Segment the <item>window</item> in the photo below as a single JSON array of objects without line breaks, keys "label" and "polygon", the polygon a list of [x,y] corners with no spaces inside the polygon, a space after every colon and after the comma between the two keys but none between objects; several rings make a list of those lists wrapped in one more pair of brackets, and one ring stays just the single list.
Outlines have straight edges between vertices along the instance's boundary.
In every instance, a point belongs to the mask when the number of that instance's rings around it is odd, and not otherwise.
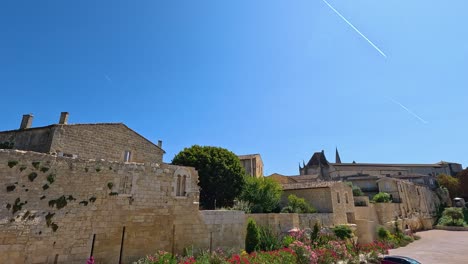
[{"label": "window", "polygon": [[177,175],[176,190],[176,196],[181,196],[181,175]]},{"label": "window", "polygon": [[124,153],[124,162],[130,162],[131,160],[131,155],[132,157],[131,152],[131,151],[126,150]]},{"label": "window", "polygon": [[345,200],[347,204],[349,203],[348,198],[348,193],[345,193]]},{"label": "window", "polygon": [[187,169],[183,168],[180,168],[175,171],[174,175],[173,188],[173,195],[177,197],[188,197],[188,195],[190,191],[191,186],[190,185],[190,173]]},{"label": "window", "polygon": [[340,203],[340,197],[339,192],[335,193],[337,194],[337,203]]}]

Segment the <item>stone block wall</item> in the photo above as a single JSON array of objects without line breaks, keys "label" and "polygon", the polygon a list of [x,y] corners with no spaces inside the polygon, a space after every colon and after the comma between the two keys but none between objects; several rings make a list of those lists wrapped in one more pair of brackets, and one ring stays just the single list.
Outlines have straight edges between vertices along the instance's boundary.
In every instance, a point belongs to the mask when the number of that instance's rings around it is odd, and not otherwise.
[{"label": "stone block wall", "polygon": [[201,216],[208,232],[204,233],[207,235],[210,242],[208,245],[198,245],[199,248],[210,248],[214,250],[218,248],[227,248],[237,250],[243,249],[245,244],[246,222],[247,217],[243,211],[235,211],[213,210],[208,210],[204,211],[200,211]]},{"label": "stone block wall", "polygon": [[[199,243],[198,236],[209,233],[198,210],[198,174],[193,168],[160,164],[127,164],[114,162],[74,159],[38,153],[13,150],[0,150],[0,263],[83,263],[90,254],[93,238],[95,234],[94,255],[98,263],[118,263],[121,247],[122,238],[124,234],[122,256],[123,263],[130,263],[138,258],[159,250],[174,251],[180,252],[183,248]],[[184,197],[175,197],[174,185],[176,173],[184,173],[189,175],[186,193]]]},{"label": "stone block wall", "polygon": [[123,124],[85,124],[81,125],[58,125],[54,126],[54,138],[49,152],[74,154],[81,158],[94,159],[102,159],[116,161],[124,161],[124,154],[126,150],[131,152],[131,161],[142,163],[162,163],[162,159],[164,151]]},{"label": "stone block wall", "polygon": [[47,127],[37,128],[33,128],[22,130],[17,130],[0,132],[0,143],[8,142],[10,143],[14,143],[14,148],[21,150],[27,150],[45,153],[49,152],[52,141],[53,136],[53,132],[50,125]]},{"label": "stone block wall", "polygon": [[300,189],[284,190],[281,199],[281,203],[285,205],[287,204],[287,197],[292,194],[304,199],[315,208],[316,208],[319,213],[330,213],[334,212],[333,209],[333,203],[331,191],[327,186],[322,188],[306,189]]}]

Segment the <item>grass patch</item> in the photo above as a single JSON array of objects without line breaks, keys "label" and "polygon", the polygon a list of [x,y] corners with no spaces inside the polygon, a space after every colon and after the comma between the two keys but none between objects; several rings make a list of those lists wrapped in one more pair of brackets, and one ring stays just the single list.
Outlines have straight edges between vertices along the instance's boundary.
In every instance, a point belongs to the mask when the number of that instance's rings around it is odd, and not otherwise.
[{"label": "grass patch", "polygon": [[48,184],[44,184],[42,187],[43,190],[47,190],[49,187],[49,185]]},{"label": "grass patch", "polygon": [[20,168],[20,172],[25,171],[23,170],[27,169],[27,167],[23,165],[21,166],[20,166],[19,170]]},{"label": "grass patch", "polygon": [[11,192],[15,190],[16,186],[14,185],[10,185],[6,187],[7,192]]},{"label": "grass patch", "polygon": [[41,166],[40,171],[44,173],[48,171],[50,169],[47,167],[42,167]]}]

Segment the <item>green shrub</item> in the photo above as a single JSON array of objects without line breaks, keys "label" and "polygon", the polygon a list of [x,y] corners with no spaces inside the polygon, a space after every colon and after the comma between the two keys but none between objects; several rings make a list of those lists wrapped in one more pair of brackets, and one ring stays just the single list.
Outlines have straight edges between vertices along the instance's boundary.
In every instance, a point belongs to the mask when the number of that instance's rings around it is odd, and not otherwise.
[{"label": "green shrub", "polygon": [[250,253],[254,251],[258,248],[260,241],[260,232],[258,227],[254,219],[250,218],[249,217],[247,228],[247,232],[245,242],[245,248],[248,253]]},{"label": "green shrub", "polygon": [[250,177],[246,177],[244,186],[242,192],[240,196],[240,200],[248,202],[251,206],[252,213],[269,213],[273,211],[278,205],[281,197],[282,191],[281,185],[274,181],[268,178],[260,177],[262,178]]},{"label": "green shrub", "polygon": [[351,229],[346,225],[339,225],[334,228],[333,227],[333,231],[338,238],[343,240],[349,238],[351,238],[353,235],[353,233]]},{"label": "green shrub", "polygon": [[[463,220],[464,218],[463,212],[461,208],[450,207],[445,209],[441,218],[438,222],[442,225],[461,226],[465,225]],[[448,220],[452,220],[449,223]]]},{"label": "green shrub", "polygon": [[284,237],[283,237],[282,241],[283,247],[287,247],[295,241],[295,240],[292,236],[288,235]]},{"label": "green shrub", "polygon": [[285,208],[283,208],[282,212],[297,213],[315,213],[318,211],[308,203],[306,202],[304,198],[300,198],[295,195],[292,194],[288,196],[288,206]]},{"label": "green shrub", "polygon": [[365,195],[362,191],[360,187],[358,186],[353,185],[352,187],[353,195],[354,196],[363,196]]},{"label": "green shrub", "polygon": [[390,194],[384,192],[380,192],[374,196],[372,200],[377,203],[387,203],[391,202],[391,198]]},{"label": "green shrub", "polygon": [[14,144],[15,143],[6,141],[4,142],[0,142],[0,149],[13,149]]},{"label": "green shrub", "polygon": [[383,227],[379,227],[377,231],[378,238],[381,240],[388,240],[392,237],[391,236],[390,232]]},{"label": "green shrub", "polygon": [[312,234],[311,232],[311,237],[312,241],[315,241],[317,238],[319,234],[320,230],[320,228],[318,222],[316,222],[313,227]]},{"label": "green shrub", "polygon": [[259,229],[260,238],[258,248],[258,250],[265,251],[272,251],[281,248],[281,242],[278,235],[273,232],[272,229],[267,226],[260,226]]}]

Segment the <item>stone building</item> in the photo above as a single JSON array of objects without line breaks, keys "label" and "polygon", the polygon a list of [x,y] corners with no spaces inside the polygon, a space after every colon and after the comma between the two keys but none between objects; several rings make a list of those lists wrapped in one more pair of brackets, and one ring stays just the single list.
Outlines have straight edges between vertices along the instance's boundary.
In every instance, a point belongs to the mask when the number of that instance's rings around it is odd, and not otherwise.
[{"label": "stone building", "polygon": [[73,124],[68,124],[69,113],[63,111],[60,116],[59,123],[41,127],[32,127],[33,115],[24,115],[19,129],[15,130],[0,132],[0,144],[9,145],[14,149],[33,151],[43,153],[50,153],[68,157],[90,159],[104,159],[110,161],[116,161],[146,163],[161,163],[164,152],[162,148],[162,140],[155,144],[145,138],[122,123]]},{"label": "stone building", "polygon": [[462,169],[462,165],[457,163],[440,161],[442,162],[431,164],[394,164],[372,163],[342,163],[338,151],[336,151],[336,162],[332,163],[327,160],[324,151],[314,153],[307,164],[303,163],[299,168],[300,175],[315,175],[322,180],[343,180],[347,181],[358,182],[363,185],[369,185],[360,187],[371,191],[376,188],[375,180],[379,177],[389,177],[402,179],[406,179],[413,182],[424,184],[430,187],[435,187],[435,177],[440,174],[446,174],[454,176]]},{"label": "stone building", "polygon": [[239,155],[238,157],[240,160],[242,165],[245,169],[248,175],[255,177],[263,177],[263,162],[261,158],[260,154],[252,154],[248,155]]},{"label": "stone building", "polygon": [[305,182],[301,183],[290,183],[282,184],[283,193],[282,194],[281,202],[283,206],[287,204],[287,197],[292,194],[302,198],[316,209],[318,213],[329,213],[333,214],[334,223],[354,223],[354,200],[351,187],[342,182]]},{"label": "stone building", "polygon": [[238,250],[244,247],[245,213],[237,211],[199,211],[198,173],[194,168],[161,163],[163,152],[160,145],[153,144],[123,124],[90,124],[68,125],[66,121],[68,115],[62,113],[60,124],[31,129],[31,115],[26,115],[19,130],[0,132],[0,263],[85,263],[88,256],[93,255],[98,263],[132,263],[137,259],[161,250],[181,254],[185,248],[206,249],[213,247],[229,247]]}]

